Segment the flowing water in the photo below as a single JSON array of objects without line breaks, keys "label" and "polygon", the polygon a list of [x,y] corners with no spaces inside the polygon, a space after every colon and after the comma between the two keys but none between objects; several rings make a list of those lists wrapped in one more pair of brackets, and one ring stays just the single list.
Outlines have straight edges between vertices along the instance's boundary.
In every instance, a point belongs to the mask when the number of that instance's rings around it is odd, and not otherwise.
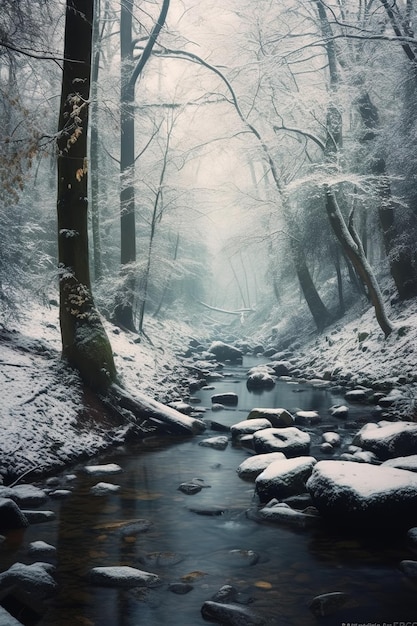
[{"label": "flowing water", "polygon": [[[225,584],[237,587],[240,602],[263,617],[267,624],[281,626],[312,626],[316,624],[392,624],[396,621],[417,621],[416,586],[401,573],[398,566],[402,559],[413,558],[403,538],[383,532],[383,520],[373,536],[359,537],[325,527],[303,530],[257,521],[247,512],[256,508],[253,485],[238,478],[236,468],[249,455],[248,451],[230,444],[224,451],[198,446],[200,439],[217,434],[209,431],[192,439],[167,441],[152,437],[133,447],[119,449],[98,459],[94,463],[118,463],[124,470],[119,475],[94,477],[83,474],[81,466],[75,469],[76,478],[69,483],[73,493],[63,501],[51,500],[47,506],[58,514],[55,521],[33,525],[23,532],[9,534],[0,552],[0,567],[2,571],[16,560],[27,563],[34,562],[27,552],[30,541],[43,540],[57,547],[56,576],[61,589],[43,618],[25,614],[24,623],[42,626],[194,626],[208,623],[201,617],[201,606]],[[255,394],[247,391],[243,373],[251,363],[245,362],[244,366],[226,369],[226,377],[213,384],[215,389],[198,391],[199,407],[210,407],[212,393],[235,391],[239,396],[239,407],[205,414],[206,419],[229,425],[244,419],[251,408],[279,406],[289,409],[318,410],[324,419],[313,435],[312,454],[319,455],[320,434],[324,430],[338,428],[347,446],[355,429],[351,421],[369,420],[369,408],[351,407],[349,423],[331,421],[327,408],[344,400],[328,391],[300,383],[278,382],[273,390]],[[88,574],[91,567],[128,565],[160,575],[161,583],[151,589],[121,590],[96,587],[89,583]],[[317,619],[308,608],[314,595],[340,590],[351,595],[349,603],[328,617]],[[112,495],[92,496],[89,489],[100,480],[121,485],[120,491]],[[179,484],[200,477],[208,487],[194,495],[186,495],[178,490]],[[179,582],[190,584],[187,594],[174,593],[169,584]],[[208,511],[219,506],[225,511],[220,515],[201,515],[201,509]],[[123,529],[123,522],[141,520],[132,530]]]}]

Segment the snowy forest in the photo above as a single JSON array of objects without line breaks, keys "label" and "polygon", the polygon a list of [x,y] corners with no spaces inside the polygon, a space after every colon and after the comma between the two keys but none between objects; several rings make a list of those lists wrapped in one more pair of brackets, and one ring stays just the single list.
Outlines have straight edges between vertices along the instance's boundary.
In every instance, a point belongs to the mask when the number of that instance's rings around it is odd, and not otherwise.
[{"label": "snowy forest", "polygon": [[417,3],[405,0],[0,0],[0,104],[3,122],[0,137],[0,419],[0,623],[9,626],[142,626],[217,623],[231,626],[417,623],[417,520]]}]

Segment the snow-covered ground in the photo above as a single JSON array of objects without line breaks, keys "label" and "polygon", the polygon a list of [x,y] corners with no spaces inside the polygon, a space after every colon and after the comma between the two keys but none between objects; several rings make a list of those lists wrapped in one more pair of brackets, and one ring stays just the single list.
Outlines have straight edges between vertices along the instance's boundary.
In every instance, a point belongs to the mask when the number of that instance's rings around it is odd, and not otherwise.
[{"label": "snow-covered ground", "polygon": [[[103,416],[93,394],[84,391],[76,374],[63,364],[60,358],[60,335],[57,306],[50,305],[44,306],[29,301],[25,315],[18,321],[0,327],[0,473],[7,483],[29,471],[28,480],[33,476],[33,471],[42,472],[72,461],[83,455],[91,455],[107,446],[110,439],[116,437],[120,426]],[[112,345],[119,374],[123,385],[130,391],[139,391],[161,401],[179,400],[184,393],[180,385],[186,375],[174,354],[183,350],[190,336],[190,329],[185,323],[163,323],[149,319],[146,324],[147,338],[138,339],[137,335],[122,332],[110,324],[105,324]]]}]

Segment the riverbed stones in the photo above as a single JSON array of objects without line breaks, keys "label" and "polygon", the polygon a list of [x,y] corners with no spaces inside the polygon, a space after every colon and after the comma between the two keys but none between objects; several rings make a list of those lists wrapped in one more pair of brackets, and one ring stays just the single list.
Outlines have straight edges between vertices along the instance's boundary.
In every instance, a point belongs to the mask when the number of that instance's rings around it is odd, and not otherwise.
[{"label": "riverbed stones", "polygon": [[117,464],[113,463],[98,465],[84,466],[84,472],[90,475],[110,475],[117,474],[122,472],[122,468]]},{"label": "riverbed stones", "polygon": [[390,467],[395,467],[401,469],[409,470],[410,471],[417,472],[417,454],[412,455],[393,458],[386,461],[382,463],[383,466]]},{"label": "riverbed stones", "polygon": [[265,626],[266,622],[262,617],[249,610],[245,607],[235,604],[210,601],[206,601],[203,605],[201,611],[203,618],[209,621],[212,621],[230,626]]},{"label": "riverbed stones", "polygon": [[241,362],[243,358],[243,354],[241,350],[229,344],[227,344],[221,341],[215,341],[209,346],[208,352],[214,355],[218,361],[224,362],[225,361],[237,362]]},{"label": "riverbed stones", "polygon": [[119,492],[121,488],[120,485],[114,484],[112,483],[100,482],[90,488],[90,493],[95,496],[104,496]]},{"label": "riverbed stones", "polygon": [[108,566],[106,567],[96,567],[91,569],[89,575],[90,582],[98,586],[117,588],[124,588],[145,587],[154,586],[160,582],[160,578],[155,574],[141,570],[128,566]]},{"label": "riverbed stones", "polygon": [[38,555],[48,556],[54,556],[56,553],[56,547],[41,540],[30,542],[28,549],[28,553],[31,555]]},{"label": "riverbed stones", "polygon": [[262,368],[260,368],[248,375],[248,377],[246,385],[249,390],[258,389],[272,389],[275,384],[275,380],[272,375]]},{"label": "riverbed stones", "polygon": [[292,526],[299,528],[306,528],[317,525],[319,521],[318,515],[293,509],[287,503],[279,502],[275,499],[274,499],[259,511],[260,517],[269,521]]},{"label": "riverbed stones", "polygon": [[238,466],[237,471],[239,477],[245,480],[249,480],[254,481],[269,465],[275,461],[282,460],[286,458],[284,454],[280,452],[271,452],[273,453],[257,454],[246,459]]},{"label": "riverbed stones", "polygon": [[0,574],[0,591],[6,588],[18,588],[29,594],[36,594],[38,599],[45,599],[54,593],[57,588],[57,583],[51,575],[55,568],[50,563],[38,562],[28,565],[16,561],[8,570]]},{"label": "riverbed stones", "polygon": [[283,408],[253,408],[250,412],[247,417],[248,420],[255,419],[266,418],[271,423],[274,428],[280,428],[293,426],[295,420],[293,415]]},{"label": "riverbed stones", "polygon": [[325,460],[317,463],[307,483],[307,487],[312,497],[313,503],[324,517],[331,519],[340,525],[360,528],[371,527],[379,528],[383,519],[384,527],[391,526],[406,527],[416,523],[417,515],[417,476],[412,472],[394,468],[378,466],[365,463],[353,463],[349,461]]},{"label": "riverbed stones", "polygon": [[329,410],[330,414],[334,417],[341,419],[345,419],[348,417],[349,411],[348,407],[345,405],[333,405]]},{"label": "riverbed stones", "polygon": [[296,458],[273,461],[255,480],[255,488],[262,502],[266,502],[273,498],[281,499],[307,491],[306,490],[306,483],[312,472],[314,466],[317,462],[315,458],[310,456],[301,456]]},{"label": "riverbed stones", "polygon": [[218,436],[207,438],[199,442],[200,446],[212,448],[218,450],[223,450],[227,448],[228,442],[228,437],[221,435]]},{"label": "riverbed stones", "polygon": [[317,411],[300,410],[295,413],[295,422],[301,425],[306,423],[309,424],[316,424],[321,421],[321,417]]},{"label": "riverbed stones", "polygon": [[349,594],[337,591],[323,594],[316,596],[311,602],[309,608],[316,617],[325,617],[335,612],[345,605],[350,598]]},{"label": "riverbed stones", "polygon": [[47,494],[41,489],[29,484],[22,484],[11,488],[9,487],[0,487],[0,498],[9,498],[15,502],[16,502],[19,507],[35,507],[40,506],[47,501]]},{"label": "riverbed stones", "polygon": [[365,403],[367,400],[367,394],[365,390],[363,389],[355,389],[348,391],[345,394],[345,399],[351,402],[361,403]]},{"label": "riverbed stones", "polygon": [[295,427],[288,427],[286,428],[273,428],[255,432],[253,436],[253,444],[255,452],[259,453],[276,452],[283,452],[287,458],[308,454],[310,447],[310,435]]},{"label": "riverbed stones", "polygon": [[23,512],[29,523],[30,524],[34,524],[43,523],[55,520],[56,515],[53,511],[47,510],[28,510],[24,509]]},{"label": "riverbed stones", "polygon": [[0,497],[0,530],[4,531],[12,529],[24,528],[29,525],[29,521],[25,515],[14,501],[8,498]]},{"label": "riverbed stones", "polygon": [[213,394],[211,397],[211,401],[213,405],[217,404],[229,406],[236,406],[238,403],[238,395],[233,392],[227,392],[225,393]]},{"label": "riverbed stones", "polygon": [[417,424],[413,422],[387,422],[383,421],[374,424],[370,423],[366,424],[355,436],[352,443],[364,449],[373,452],[382,460],[403,456],[407,456],[417,454]]},{"label": "riverbed stones", "polygon": [[328,431],[322,434],[322,441],[325,443],[330,444],[333,448],[335,447],[339,447],[341,443],[341,438],[339,434],[335,432],[331,431]]},{"label": "riverbed stones", "polygon": [[252,434],[257,431],[269,428],[272,428],[272,424],[268,419],[264,418],[260,418],[256,419],[244,420],[235,424],[231,426],[230,430],[232,438],[236,438],[242,435],[248,434]]},{"label": "riverbed stones", "polygon": [[411,560],[405,560],[401,561],[400,566],[401,570],[406,574],[406,576],[414,580],[417,580],[417,561]]}]

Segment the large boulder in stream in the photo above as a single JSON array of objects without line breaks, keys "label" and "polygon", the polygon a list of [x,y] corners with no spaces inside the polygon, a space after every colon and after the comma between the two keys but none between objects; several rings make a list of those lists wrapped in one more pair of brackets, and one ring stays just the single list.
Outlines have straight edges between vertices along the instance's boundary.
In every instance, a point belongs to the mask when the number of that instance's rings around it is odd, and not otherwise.
[{"label": "large boulder in stream", "polygon": [[272,389],[275,384],[275,379],[265,368],[261,367],[253,368],[249,375],[246,383],[248,390]]},{"label": "large boulder in stream", "polygon": [[338,525],[360,528],[378,528],[390,526],[409,527],[417,523],[417,477],[415,473],[400,469],[373,465],[365,463],[355,463],[348,461],[325,460],[317,463],[307,483],[307,487],[312,497],[313,503],[324,517],[329,518]]},{"label": "large boulder in stream", "polygon": [[273,498],[281,499],[305,492],[307,479],[312,475],[313,468],[317,461],[314,457],[308,456],[301,456],[296,458],[279,460],[273,462],[256,478],[255,485],[256,490],[262,502],[266,502]]},{"label": "large boulder in stream", "polygon": [[278,460],[285,460],[285,455],[280,452],[272,452],[274,453],[257,454],[246,459],[241,463],[237,469],[238,476],[243,479],[253,481],[272,463]]},{"label": "large boulder in stream", "polygon": [[0,497],[0,530],[2,531],[27,527],[29,525],[29,521],[25,515],[14,501],[8,498]]},{"label": "large boulder in stream", "polygon": [[243,352],[237,348],[228,344],[224,343],[220,341],[215,341],[209,346],[208,352],[214,355],[218,361],[224,362],[225,361],[238,362],[242,362],[243,358]]},{"label": "large boulder in stream", "polygon": [[292,426],[294,425],[295,420],[294,416],[289,413],[286,409],[282,408],[253,408],[247,417],[248,420],[256,419],[265,418],[271,423],[274,428],[282,428]]},{"label": "large boulder in stream", "polygon": [[365,450],[368,450],[374,453],[382,460],[386,460],[392,458],[417,454],[417,423],[409,422],[390,422],[383,421],[376,423],[367,423],[355,436],[352,443]]},{"label": "large boulder in stream", "polygon": [[253,436],[253,445],[256,453],[281,452],[288,458],[304,455],[308,454],[310,447],[310,438],[309,434],[302,431],[295,427],[289,427],[287,428],[271,428],[255,432]]}]

